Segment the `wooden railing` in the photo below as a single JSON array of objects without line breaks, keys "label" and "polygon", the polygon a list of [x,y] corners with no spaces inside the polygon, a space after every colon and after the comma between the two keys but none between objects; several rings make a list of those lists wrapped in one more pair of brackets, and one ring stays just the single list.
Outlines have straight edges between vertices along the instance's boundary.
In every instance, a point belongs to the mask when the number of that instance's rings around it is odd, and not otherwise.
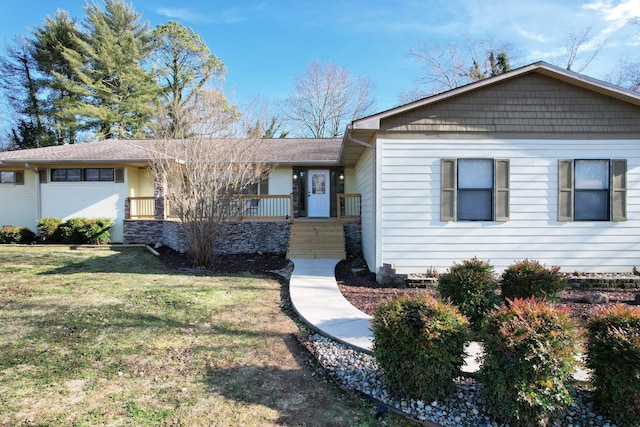
[{"label": "wooden railing", "polygon": [[[239,195],[232,203],[231,211],[232,215],[241,219],[282,219],[287,220],[293,218],[293,199],[292,195]],[[128,197],[129,211],[127,219],[151,219],[155,217],[155,201],[154,197]],[[175,213],[172,214],[170,207],[167,203],[167,217],[175,217]]]},{"label": "wooden railing", "polygon": [[127,219],[146,219],[155,217],[155,197],[128,197],[129,205],[129,214]]},{"label": "wooden railing", "polygon": [[[232,210],[232,214],[240,219],[279,219],[288,220],[293,218],[293,195],[239,195]],[[361,217],[361,198],[360,194],[338,194],[338,219],[356,219]],[[154,197],[129,197],[129,214],[127,219],[145,219],[154,218],[155,206],[155,201]],[[166,205],[167,215],[171,216],[170,206]]]},{"label": "wooden railing", "polygon": [[293,216],[293,195],[238,195],[238,217],[241,219],[291,219]]},{"label": "wooden railing", "polygon": [[361,214],[361,194],[338,194],[338,218],[360,218]]}]

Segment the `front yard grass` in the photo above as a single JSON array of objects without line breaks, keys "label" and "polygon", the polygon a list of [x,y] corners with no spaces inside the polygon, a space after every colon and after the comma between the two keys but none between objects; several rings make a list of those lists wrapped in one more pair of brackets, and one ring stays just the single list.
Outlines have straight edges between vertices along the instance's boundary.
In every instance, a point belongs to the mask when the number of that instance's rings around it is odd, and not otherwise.
[{"label": "front yard grass", "polygon": [[[301,349],[295,337],[298,327],[281,309],[281,285],[272,279],[248,277],[222,277],[175,272],[166,269],[149,253],[141,249],[75,249],[56,247],[0,247],[0,425],[251,425],[364,426],[377,424],[372,418],[374,406],[344,394],[330,382],[312,374],[316,371],[307,353]],[[396,425],[401,420],[388,420],[387,425]]]}]

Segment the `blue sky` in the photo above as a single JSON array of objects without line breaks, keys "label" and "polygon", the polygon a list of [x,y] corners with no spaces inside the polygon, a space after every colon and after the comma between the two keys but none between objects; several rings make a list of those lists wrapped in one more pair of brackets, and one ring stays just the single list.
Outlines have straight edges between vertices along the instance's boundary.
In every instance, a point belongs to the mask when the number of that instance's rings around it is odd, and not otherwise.
[{"label": "blue sky", "polygon": [[[227,68],[225,91],[232,100],[241,104],[254,96],[269,99],[283,98],[292,91],[295,77],[303,73],[305,66],[313,61],[329,61],[349,70],[353,74],[368,74],[374,85],[378,111],[400,105],[400,94],[410,89],[421,72],[421,65],[407,53],[420,42],[436,43],[492,37],[497,42],[510,42],[518,53],[513,65],[523,65],[541,60],[560,65],[565,55],[562,47],[569,33],[591,28],[592,43],[585,47],[587,51],[604,42],[600,56],[583,73],[603,80],[612,72],[621,58],[640,63],[640,22],[640,0],[488,0],[317,0],[313,1],[277,0],[182,0],[134,0],[134,8],[153,26],[173,19],[191,27],[202,36],[212,51],[222,59]],[[0,39],[7,40],[41,24],[46,15],[53,15],[57,8],[65,9],[74,17],[83,18],[84,0],[0,0]]]}]

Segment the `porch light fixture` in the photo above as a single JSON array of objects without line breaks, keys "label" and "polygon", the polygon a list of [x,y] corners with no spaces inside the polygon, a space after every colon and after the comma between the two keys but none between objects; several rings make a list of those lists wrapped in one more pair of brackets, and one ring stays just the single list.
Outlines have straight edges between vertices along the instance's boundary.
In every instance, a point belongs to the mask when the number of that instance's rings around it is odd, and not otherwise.
[{"label": "porch light fixture", "polygon": [[339,178],[340,181],[343,181],[344,179],[344,174],[342,173],[340,173]]},{"label": "porch light fixture", "polygon": [[293,180],[297,180],[298,178],[298,176],[295,172],[293,175]]}]

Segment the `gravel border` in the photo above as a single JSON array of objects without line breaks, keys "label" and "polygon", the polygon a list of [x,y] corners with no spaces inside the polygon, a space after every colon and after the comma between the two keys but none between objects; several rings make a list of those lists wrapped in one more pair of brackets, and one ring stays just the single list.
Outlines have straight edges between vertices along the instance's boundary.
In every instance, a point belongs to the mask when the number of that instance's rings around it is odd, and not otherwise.
[{"label": "gravel border", "polygon": [[[377,412],[390,410],[401,413],[408,418],[423,423],[433,423],[447,427],[509,427],[503,424],[493,421],[486,411],[481,385],[474,378],[462,377],[456,379],[456,391],[444,400],[429,402],[411,399],[395,399],[389,396],[380,376],[375,358],[371,355],[358,351],[318,334],[313,334],[308,339],[307,346],[324,369],[345,389],[362,394],[383,405]],[[574,402],[562,416],[552,421],[549,425],[555,427],[574,427],[583,426],[618,427],[608,419],[595,412],[590,392],[582,387],[577,387]]]}]

